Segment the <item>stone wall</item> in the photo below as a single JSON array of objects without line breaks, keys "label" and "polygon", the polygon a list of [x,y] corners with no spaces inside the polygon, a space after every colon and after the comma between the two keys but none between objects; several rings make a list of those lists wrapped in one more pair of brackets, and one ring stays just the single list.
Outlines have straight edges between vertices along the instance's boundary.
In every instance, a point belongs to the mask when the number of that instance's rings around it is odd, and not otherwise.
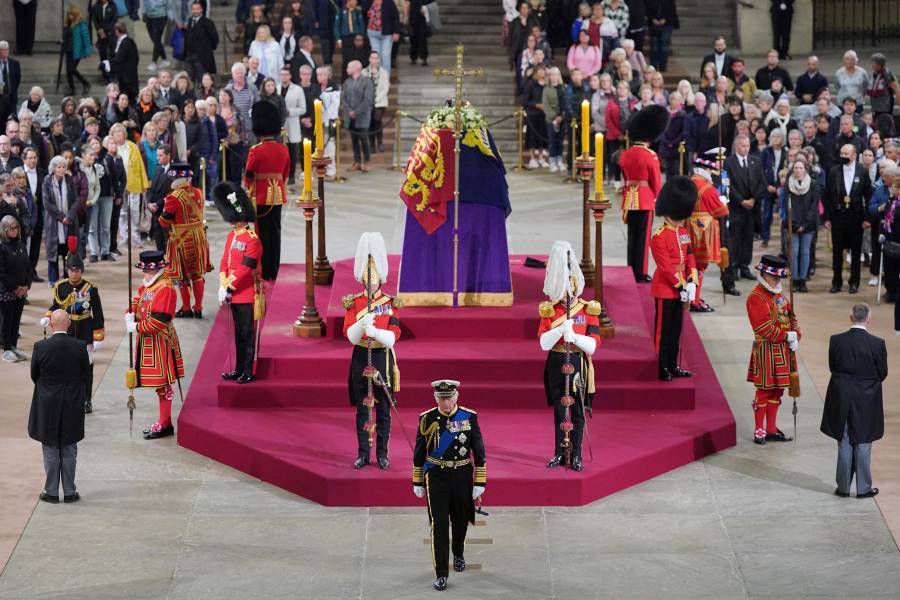
[{"label": "stone wall", "polygon": [[[737,0],[737,20],[741,52],[746,55],[765,54],[773,45],[769,0]],[[795,10],[792,25],[792,30],[790,50],[792,56],[800,56],[811,53],[813,37],[812,0],[796,0],[794,4]]]}]

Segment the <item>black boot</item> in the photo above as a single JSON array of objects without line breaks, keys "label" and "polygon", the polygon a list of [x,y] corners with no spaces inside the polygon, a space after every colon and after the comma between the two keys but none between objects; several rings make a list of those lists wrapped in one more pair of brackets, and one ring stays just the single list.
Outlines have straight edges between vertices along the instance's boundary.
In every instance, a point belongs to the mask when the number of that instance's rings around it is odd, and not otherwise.
[{"label": "black boot", "polygon": [[434,581],[433,586],[436,591],[444,591],[447,586],[447,577],[439,577]]},{"label": "black boot", "polygon": [[581,456],[577,456],[573,458],[572,465],[572,469],[577,472],[583,471],[583,462]]},{"label": "black boot", "polygon": [[353,465],[354,469],[360,469],[369,464],[369,460],[368,456],[363,455],[359,455],[355,461]]},{"label": "black boot", "polygon": [[377,461],[379,468],[383,470],[387,470],[390,466],[390,463],[387,457],[388,456],[378,456]]},{"label": "black boot", "polygon": [[237,380],[243,373],[237,370],[232,370],[234,371],[226,372],[221,374],[222,379],[232,381]]},{"label": "black boot", "polygon": [[466,567],[466,562],[463,557],[459,556],[454,556],[453,563],[453,567],[456,572],[463,572]]},{"label": "black boot", "polygon": [[563,456],[559,455],[555,455],[547,464],[547,468],[555,468],[562,464],[563,460]]}]

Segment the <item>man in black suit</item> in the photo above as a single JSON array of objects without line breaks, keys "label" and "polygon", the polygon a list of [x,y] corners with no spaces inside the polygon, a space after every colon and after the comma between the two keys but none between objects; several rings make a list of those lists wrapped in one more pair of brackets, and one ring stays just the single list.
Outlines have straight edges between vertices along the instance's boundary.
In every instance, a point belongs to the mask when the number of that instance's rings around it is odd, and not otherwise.
[{"label": "man in black suit", "polygon": [[702,71],[704,66],[708,63],[712,63],[715,67],[717,76],[724,76],[733,80],[734,76],[732,68],[733,57],[726,53],[727,48],[725,40],[722,36],[717,36],[714,41],[714,52],[703,57],[701,64],[701,79],[703,74]]},{"label": "man in black suit", "polygon": [[292,72],[292,79],[295,83],[300,84],[299,73],[300,68],[304,65],[309,66],[313,75],[318,66],[313,56],[314,44],[313,38],[309,36],[302,36],[299,40],[298,45],[298,49],[293,56],[290,67]]},{"label": "man in black suit", "polygon": [[139,54],[135,42],[127,36],[127,29],[124,22],[120,21],[115,25],[116,40],[113,44],[108,66],[108,70],[115,79],[119,86],[121,92],[128,94],[130,101],[135,102],[137,97],[138,87],[138,76]]},{"label": "man in black suit", "polygon": [[150,236],[154,241],[158,250],[165,251],[168,237],[168,229],[161,227],[158,219],[162,214],[166,196],[171,192],[171,177],[169,173],[169,169],[171,162],[171,150],[168,145],[162,144],[157,149],[157,168],[147,194],[147,206],[151,213],[151,219]]},{"label": "man in black suit", "polygon": [[29,437],[42,443],[46,481],[39,500],[58,504],[60,478],[63,486],[64,502],[68,503],[80,500],[74,482],[76,465],[77,443],[84,438],[84,410],[85,394],[89,380],[91,359],[84,341],[67,335],[71,320],[65,310],[57,309],[50,315],[50,326],[53,333],[50,337],[35,344],[31,363],[31,378],[35,385],[28,425]]},{"label": "man in black suit", "polygon": [[199,83],[204,72],[216,74],[216,67],[214,53],[218,45],[219,39],[217,30],[213,21],[203,14],[203,5],[198,1],[194,1],[191,6],[191,17],[188,21],[185,33],[185,60],[188,73],[194,82]]},{"label": "man in black suit", "polygon": [[763,90],[770,90],[772,80],[777,78],[781,80],[786,91],[794,91],[793,81],[789,73],[784,68],[779,65],[779,55],[777,50],[773,49],[767,53],[767,63],[756,72],[755,81],[758,89]]},{"label": "man in black suit", "polygon": [[752,250],[754,226],[754,207],[762,201],[766,191],[765,177],[759,157],[749,155],[750,147],[749,137],[742,135],[737,135],[734,142],[732,155],[725,160],[725,168],[730,176],[728,244],[735,279],[740,277],[749,280],[757,280],[748,267],[752,257]]},{"label": "man in black suit", "polygon": [[868,170],[857,164],[857,150],[852,144],[845,144],[840,150],[840,164],[832,168],[828,175],[823,200],[825,219],[825,227],[831,231],[833,251],[833,278],[830,293],[840,293],[843,284],[842,273],[844,259],[843,255],[844,249],[851,253],[851,272],[849,282],[849,292],[853,294],[857,293],[860,281],[860,263],[863,232],[871,224],[865,219],[866,209],[872,191]]},{"label": "man in black suit", "polygon": [[18,55],[31,55],[34,46],[36,27],[37,5],[37,0],[13,0],[12,4],[15,16],[16,48]]},{"label": "man in black suit", "polygon": [[40,254],[43,232],[44,217],[43,212],[43,181],[47,174],[47,170],[39,166],[37,149],[28,147],[23,150],[23,158],[28,188],[34,202],[37,215],[35,223],[29,243],[29,253],[32,269],[31,282],[43,282],[44,280],[37,275],[36,268]]},{"label": "man in black suit", "polygon": [[[96,45],[101,63],[106,60],[108,60],[111,49],[111,45],[115,39],[114,27],[118,19],[118,12],[115,3],[111,0],[101,0],[91,7],[91,19],[97,35],[96,40]],[[108,76],[104,71],[104,76],[108,81]]]},{"label": "man in black suit", "polygon": [[831,376],[827,390],[820,430],[828,436],[838,441],[837,484],[835,495],[846,498],[855,472],[858,498],[874,497],[879,491],[872,486],[870,467],[871,444],[884,436],[884,421],[882,383],[888,375],[887,351],[884,340],[867,332],[870,310],[868,305],[861,303],[853,306],[851,314],[851,326],[849,331],[831,336],[829,348],[829,365]]},{"label": "man in black suit", "polygon": [[789,52],[792,22],[794,11],[794,0],[771,0],[770,12],[773,31],[773,46],[777,51],[780,59],[791,59]]},{"label": "man in black suit", "polygon": [[9,56],[9,45],[7,41],[0,41],[0,123],[5,123],[10,115],[15,115],[18,107],[18,90],[21,79],[21,70],[19,62],[15,59]]}]

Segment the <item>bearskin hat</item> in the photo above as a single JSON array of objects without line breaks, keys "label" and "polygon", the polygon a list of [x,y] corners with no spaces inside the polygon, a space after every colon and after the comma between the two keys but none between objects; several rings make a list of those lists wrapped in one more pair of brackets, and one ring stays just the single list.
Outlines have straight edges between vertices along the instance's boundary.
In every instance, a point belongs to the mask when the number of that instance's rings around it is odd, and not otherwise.
[{"label": "bearskin hat", "polygon": [[282,119],[281,114],[273,103],[266,101],[259,101],[254,103],[251,109],[252,131],[257,136],[277,136],[281,133]]},{"label": "bearskin hat", "polygon": [[667,216],[676,221],[688,218],[691,214],[697,199],[697,188],[689,178],[684,176],[673,176],[663,185],[656,202],[656,215],[661,216]]},{"label": "bearskin hat", "polygon": [[213,190],[213,197],[217,208],[222,216],[224,221],[228,223],[234,223],[242,221],[249,222],[255,222],[255,212],[254,207],[250,199],[242,187],[232,182],[223,182],[216,185]]},{"label": "bearskin hat", "polygon": [[627,126],[627,131],[631,144],[638,141],[651,143],[657,140],[663,133],[667,127],[669,122],[669,114],[666,108],[656,105],[651,105],[642,109],[632,116]]}]

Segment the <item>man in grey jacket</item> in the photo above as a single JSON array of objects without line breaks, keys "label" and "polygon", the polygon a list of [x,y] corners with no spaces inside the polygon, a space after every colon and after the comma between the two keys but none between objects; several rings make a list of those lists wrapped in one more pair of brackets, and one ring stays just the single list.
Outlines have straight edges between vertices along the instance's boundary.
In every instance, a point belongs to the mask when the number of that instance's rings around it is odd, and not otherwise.
[{"label": "man in grey jacket", "polygon": [[369,126],[374,103],[374,86],[370,77],[362,77],[362,65],[360,61],[354,60],[347,65],[347,73],[349,77],[343,86],[344,112],[344,124],[350,133],[354,156],[354,161],[349,170],[367,172],[367,164],[370,158],[369,139]]}]

